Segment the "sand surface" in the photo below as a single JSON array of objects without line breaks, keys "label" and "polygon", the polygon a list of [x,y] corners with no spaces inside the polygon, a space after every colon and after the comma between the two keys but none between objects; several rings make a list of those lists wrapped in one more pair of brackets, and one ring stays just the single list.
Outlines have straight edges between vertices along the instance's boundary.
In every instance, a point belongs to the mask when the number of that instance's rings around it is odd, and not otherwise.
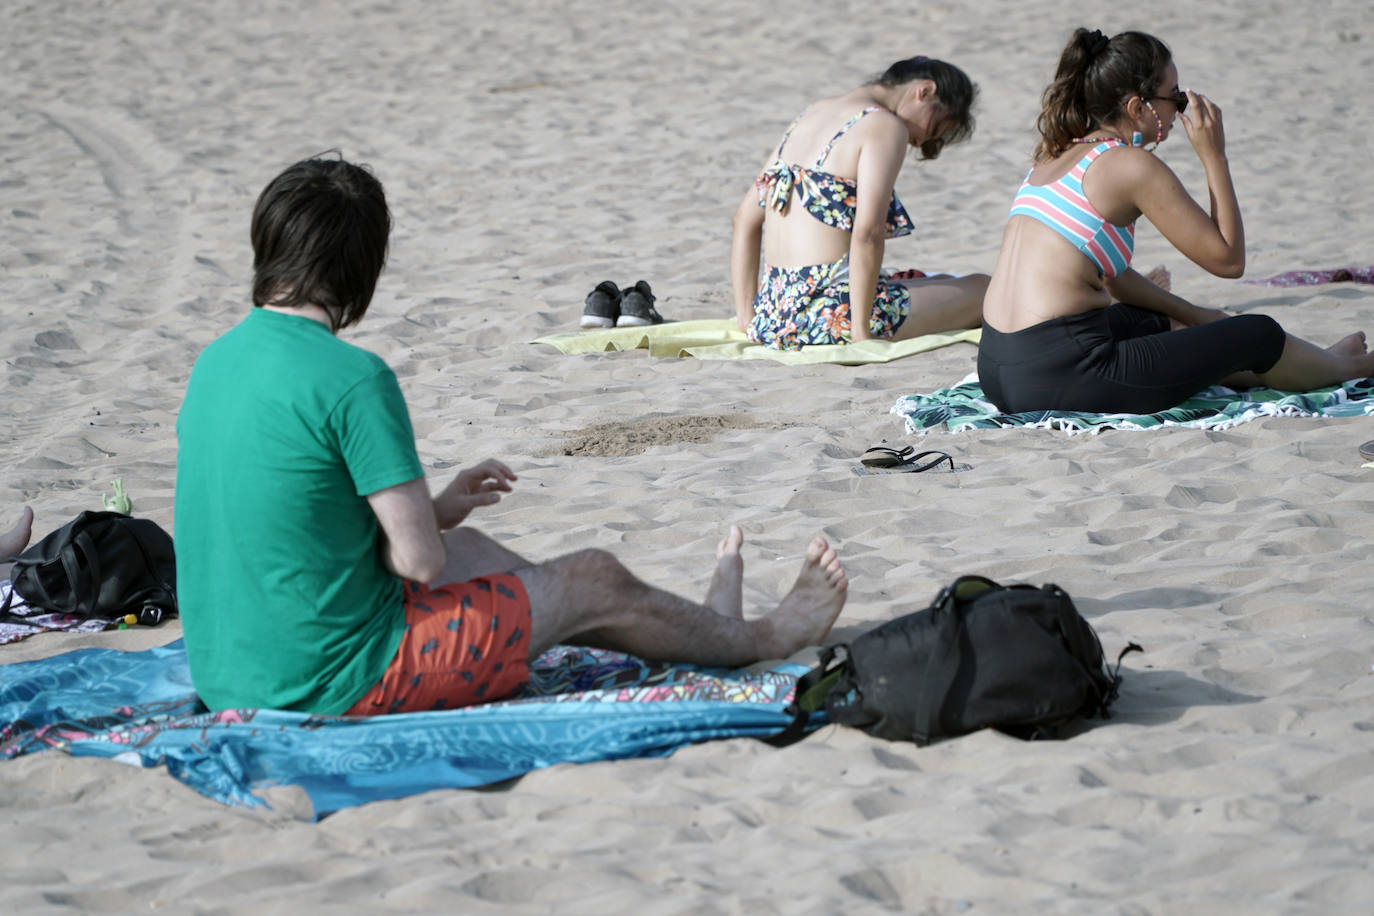
[{"label": "sand surface", "polygon": [[[223,808],[156,770],[48,753],[0,764],[0,912],[882,913],[1360,913],[1374,908],[1374,633],[1369,610],[1374,473],[1360,468],[1356,446],[1374,437],[1374,421],[1271,419],[1216,433],[1181,430],[1079,436],[1016,430],[925,437],[972,467],[966,473],[854,477],[849,466],[868,445],[912,441],[888,410],[898,395],[945,386],[972,370],[976,351],[965,344],[876,367],[648,359],[642,352],[570,357],[525,341],[574,326],[596,282],[649,280],[670,319],[728,315],[728,231],[732,208],[787,123],[811,98],[848,89],[897,58],[921,52],[959,62],[983,88],[976,137],[930,165],[908,164],[897,184],[918,228],[886,251],[889,267],[990,270],[1008,203],[1027,166],[1038,96],[1073,25],[1150,29],[1172,45],[1183,82],[1224,106],[1232,170],[1247,220],[1249,275],[1373,262],[1374,186],[1368,174],[1374,118],[1363,99],[1374,64],[1368,1],[1159,0],[1145,7],[1023,2],[563,2],[7,2],[0,35],[0,356],[0,522],[30,503],[43,533],[89,507],[121,476],[138,512],[171,528],[177,410],[194,355],[246,312],[251,268],[247,221],[256,192],[289,162],[333,147],[376,168],[396,217],[391,259],[369,317],[350,339],[383,355],[400,375],[427,468],[437,479],[489,455],[504,458],[522,477],[515,493],[476,522],[529,557],[606,546],[655,584],[699,595],[722,529],[744,526],[748,604],[761,610],[777,599],[818,530],[841,548],[853,585],[835,640],[924,605],[942,585],[963,572],[1065,587],[1114,651],[1136,640],[1116,718],[1067,742],[1030,744],[987,733],[920,749],[830,727],[784,752],[745,740],[693,746],[667,759],[556,767],[486,791],[446,791],[349,810],[317,823]],[[1354,285],[1275,290],[1208,278],[1142,222],[1137,264],[1170,263],[1177,291],[1202,303],[1265,313],[1322,344],[1374,323],[1374,289]],[[178,626],[90,636],[43,635],[0,650],[3,663],[94,645],[139,648],[177,638]],[[1203,174],[1181,131],[1159,151],[1204,202]]]}]

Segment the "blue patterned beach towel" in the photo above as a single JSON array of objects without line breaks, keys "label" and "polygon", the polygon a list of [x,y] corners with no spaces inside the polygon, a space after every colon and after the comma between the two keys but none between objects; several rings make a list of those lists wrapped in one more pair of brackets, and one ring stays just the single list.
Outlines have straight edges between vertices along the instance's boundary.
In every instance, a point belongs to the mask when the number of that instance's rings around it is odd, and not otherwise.
[{"label": "blue patterned beach towel", "polygon": [[666,755],[687,744],[727,737],[761,737],[776,733],[792,720],[785,712],[803,665],[785,665],[762,673],[732,672],[681,665],[653,665],[621,653],[557,646],[534,662],[530,684],[512,700],[464,709],[363,718],[328,717],[269,710],[207,711],[192,689],[183,644],[179,642],[140,652],[91,649],[0,667],[0,760],[54,748],[79,756],[100,756],[147,767],[164,765],[173,776],[212,799],[246,807],[267,806],[263,791],[279,786],[299,786],[309,796],[315,818],[349,806],[442,788],[471,787],[502,781],[551,764]]},{"label": "blue patterned beach towel", "polygon": [[1238,391],[1222,386],[1212,386],[1173,408],[1153,414],[1105,414],[1065,411],[1038,411],[1018,413],[1002,413],[986,399],[975,373],[951,388],[938,390],[932,393],[902,396],[890,410],[904,418],[907,432],[920,432],[943,425],[948,430],[1024,427],[1059,429],[1072,435],[1085,432],[1096,433],[1106,429],[1148,429],[1171,426],[1204,429],[1223,429],[1265,416],[1344,417],[1374,415],[1374,378],[1351,380],[1340,385],[1305,393],[1284,392],[1264,387]]}]

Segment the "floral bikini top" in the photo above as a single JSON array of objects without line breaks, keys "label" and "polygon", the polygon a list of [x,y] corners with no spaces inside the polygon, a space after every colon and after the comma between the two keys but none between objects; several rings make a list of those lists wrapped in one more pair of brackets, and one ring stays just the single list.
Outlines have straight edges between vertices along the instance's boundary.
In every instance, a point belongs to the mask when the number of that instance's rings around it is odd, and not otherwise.
[{"label": "floral bikini top", "polygon": [[[780,143],[773,162],[765,168],[755,181],[759,196],[759,206],[769,206],[780,213],[787,210],[794,188],[804,209],[824,224],[848,232],[853,231],[857,199],[857,183],[821,169],[834,143],[868,113],[883,109],[872,105],[851,118],[831,139],[811,168],[784,162],[781,157],[781,151],[797,122],[789,126]],[[912,220],[894,192],[887,214],[887,238],[909,235],[913,230]]]}]

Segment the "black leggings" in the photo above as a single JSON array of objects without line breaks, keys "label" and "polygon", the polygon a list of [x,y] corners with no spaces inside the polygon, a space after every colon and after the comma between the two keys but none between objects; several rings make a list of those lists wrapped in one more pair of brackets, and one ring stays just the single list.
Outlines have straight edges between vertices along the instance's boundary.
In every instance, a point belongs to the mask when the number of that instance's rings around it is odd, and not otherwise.
[{"label": "black leggings", "polygon": [[1277,322],[1264,315],[1244,315],[1173,331],[1165,315],[1119,302],[1105,308],[1049,320],[1017,332],[1003,333],[984,323],[978,357],[978,374],[985,395],[1003,412],[1066,410],[1106,413],[1153,413],[1175,406],[1205,388],[1239,371],[1266,372],[1280,359],[1287,336]]}]

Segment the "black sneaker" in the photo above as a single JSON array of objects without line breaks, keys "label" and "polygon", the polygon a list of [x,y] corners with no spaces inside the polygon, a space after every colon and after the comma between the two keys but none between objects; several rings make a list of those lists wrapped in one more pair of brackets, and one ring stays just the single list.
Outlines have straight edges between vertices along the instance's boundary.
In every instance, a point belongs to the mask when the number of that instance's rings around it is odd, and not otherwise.
[{"label": "black sneaker", "polygon": [[607,280],[598,284],[592,292],[587,295],[580,323],[582,328],[608,328],[615,327],[621,315],[621,307],[622,293],[612,281]]},{"label": "black sneaker", "polygon": [[620,305],[620,314],[616,323],[618,327],[652,325],[661,323],[665,320],[655,309],[653,305],[655,298],[648,283],[642,279],[624,291]]}]

